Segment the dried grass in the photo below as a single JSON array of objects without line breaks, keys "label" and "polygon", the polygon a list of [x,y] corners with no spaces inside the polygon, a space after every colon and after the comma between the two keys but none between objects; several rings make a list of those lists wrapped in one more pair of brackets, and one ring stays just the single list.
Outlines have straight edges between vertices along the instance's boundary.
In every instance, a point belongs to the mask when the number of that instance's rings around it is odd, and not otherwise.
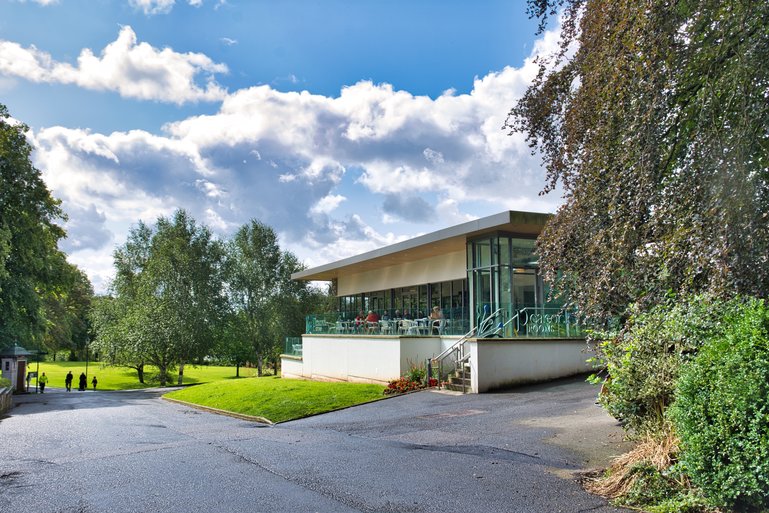
[{"label": "dried grass", "polygon": [[[584,476],[582,483],[585,489],[590,492],[611,499],[615,499],[628,493],[638,478],[637,468],[642,465],[651,466],[662,472],[674,464],[679,447],[679,439],[667,429],[666,433],[645,436],[634,449],[614,459],[607,472]],[[688,482],[681,482],[682,486],[688,487]]]}]

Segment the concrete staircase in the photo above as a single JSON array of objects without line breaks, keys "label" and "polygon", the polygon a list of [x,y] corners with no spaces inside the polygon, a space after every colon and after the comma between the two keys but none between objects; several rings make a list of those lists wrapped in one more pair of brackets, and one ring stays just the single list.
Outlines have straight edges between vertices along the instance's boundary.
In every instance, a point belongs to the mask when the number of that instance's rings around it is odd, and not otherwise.
[{"label": "concrete staircase", "polygon": [[471,392],[471,369],[469,363],[465,362],[464,364],[464,390],[463,387],[463,379],[462,368],[460,367],[453,371],[449,376],[448,383],[445,387],[448,390],[457,391],[467,393]]}]

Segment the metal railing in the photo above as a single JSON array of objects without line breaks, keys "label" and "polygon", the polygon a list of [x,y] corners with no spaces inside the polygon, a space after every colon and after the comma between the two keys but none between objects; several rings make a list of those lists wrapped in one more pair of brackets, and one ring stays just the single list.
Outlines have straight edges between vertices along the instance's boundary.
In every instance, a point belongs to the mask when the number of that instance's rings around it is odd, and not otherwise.
[{"label": "metal railing", "polygon": [[313,314],[306,316],[305,334],[360,335],[383,335],[422,336],[439,335],[456,336],[464,334],[469,328],[470,322],[469,318],[448,316],[436,322],[428,317],[423,317],[414,319],[406,318],[394,318],[381,313],[378,321],[372,323],[362,320],[348,319],[336,313],[327,313],[323,314]]},{"label": "metal railing", "polygon": [[284,345],[284,355],[297,356],[301,357],[303,355],[302,350],[303,349],[301,337],[286,337]]},{"label": "metal railing", "polygon": [[[582,338],[585,334],[579,318],[573,313],[557,307],[527,306],[522,308],[502,307],[490,312],[489,305],[483,305],[479,310],[476,334],[478,338],[548,338]],[[469,332],[470,326],[470,319],[462,317],[448,317],[435,324],[429,318],[413,319],[394,319],[382,314],[380,320],[374,323],[345,319],[337,313],[307,315],[305,333],[309,334],[429,336],[433,335],[462,336]]]}]

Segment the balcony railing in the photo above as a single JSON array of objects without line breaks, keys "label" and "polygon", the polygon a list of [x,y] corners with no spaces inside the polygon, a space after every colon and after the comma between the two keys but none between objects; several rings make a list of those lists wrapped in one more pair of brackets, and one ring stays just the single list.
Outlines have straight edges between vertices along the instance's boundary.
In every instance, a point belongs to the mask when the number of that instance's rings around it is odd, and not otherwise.
[{"label": "balcony railing", "polygon": [[[583,328],[576,315],[555,307],[527,306],[519,309],[500,308],[491,313],[481,311],[478,316],[479,328],[476,338],[584,338]],[[432,320],[428,318],[412,319],[401,319],[391,318],[382,313],[379,320],[375,322],[349,320],[338,314],[312,314],[306,317],[306,334],[407,336],[462,336],[470,331],[470,318],[450,317],[439,320]]]},{"label": "balcony railing", "polygon": [[286,337],[285,340],[284,350],[283,354],[293,356],[303,356],[302,349],[302,337]]}]

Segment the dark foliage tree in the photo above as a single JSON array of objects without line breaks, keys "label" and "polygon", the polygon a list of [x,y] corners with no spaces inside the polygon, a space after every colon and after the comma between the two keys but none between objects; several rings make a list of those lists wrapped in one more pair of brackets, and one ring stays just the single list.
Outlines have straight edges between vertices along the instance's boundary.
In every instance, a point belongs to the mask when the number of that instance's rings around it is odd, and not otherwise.
[{"label": "dark foliage tree", "polygon": [[508,128],[526,133],[530,145],[542,154],[548,180],[545,193],[562,184],[566,201],[540,237],[539,251],[545,275],[586,314],[600,320],[625,315],[628,304],[637,302],[642,309],[661,303],[670,293],[687,294],[705,291],[724,297],[741,294],[765,297],[769,289],[769,64],[769,1],[655,0],[644,2],[605,0],[529,0],[529,11],[543,22],[564,6],[560,53],[541,61],[537,79],[509,115]]},{"label": "dark foliage tree", "polygon": [[46,320],[46,331],[44,335],[43,342],[49,353],[54,357],[58,351],[66,350],[83,358],[90,330],[90,312],[93,293],[92,285],[86,275],[74,265],[67,262],[63,254],[59,254],[59,259],[53,260],[54,268],[54,281],[45,284],[39,288],[42,298],[43,310]]},{"label": "dark foliage tree", "polygon": [[5,106],[0,103],[0,347],[14,343],[36,347],[48,328],[42,304],[41,292],[52,287],[57,281],[57,271],[63,258],[57,247],[58,241],[65,235],[63,229],[55,223],[63,218],[58,201],[53,198],[42,179],[40,171],[32,165],[30,157],[32,149],[26,137],[27,127],[11,119]]}]

